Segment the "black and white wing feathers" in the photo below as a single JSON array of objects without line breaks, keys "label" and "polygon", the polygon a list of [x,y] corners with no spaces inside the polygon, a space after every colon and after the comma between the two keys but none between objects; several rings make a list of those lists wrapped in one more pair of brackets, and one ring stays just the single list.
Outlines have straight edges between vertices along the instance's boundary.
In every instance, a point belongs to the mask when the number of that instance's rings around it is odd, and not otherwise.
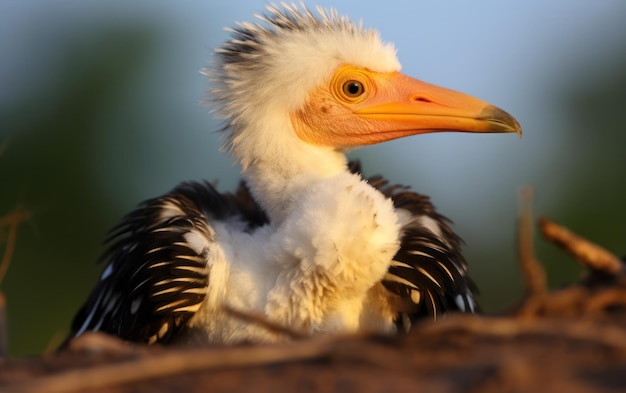
[{"label": "black and white wing feathers", "polygon": [[184,183],[166,195],[146,201],[126,217],[112,232],[107,241],[109,248],[102,258],[108,262],[95,289],[73,321],[71,336],[77,336],[88,330],[102,331],[130,341],[149,343],[166,342],[182,330],[204,301],[210,273],[209,254],[218,246],[215,242],[213,230],[210,223],[214,220],[237,219],[247,224],[250,230],[267,222],[267,218],[252,200],[243,184],[236,194],[220,194],[208,183]]}]

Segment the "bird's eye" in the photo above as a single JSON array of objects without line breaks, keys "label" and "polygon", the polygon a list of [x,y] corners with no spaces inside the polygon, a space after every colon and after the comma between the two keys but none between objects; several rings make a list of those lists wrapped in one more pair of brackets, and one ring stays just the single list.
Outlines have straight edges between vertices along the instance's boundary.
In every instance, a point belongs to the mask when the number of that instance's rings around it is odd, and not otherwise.
[{"label": "bird's eye", "polygon": [[355,98],[361,96],[364,92],[364,87],[362,83],[358,81],[354,80],[348,80],[350,81],[346,81],[343,85],[343,92],[345,96],[351,98]]}]

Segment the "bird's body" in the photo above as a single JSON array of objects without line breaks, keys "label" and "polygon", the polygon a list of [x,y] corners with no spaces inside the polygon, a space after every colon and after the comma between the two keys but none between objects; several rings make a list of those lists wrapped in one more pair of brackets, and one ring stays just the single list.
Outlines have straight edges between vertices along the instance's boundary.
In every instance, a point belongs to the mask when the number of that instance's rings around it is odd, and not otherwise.
[{"label": "bird's body", "polygon": [[222,343],[281,340],[280,334],[232,315],[230,309],[258,314],[269,321],[310,334],[368,331],[385,332],[408,329],[415,319],[455,310],[472,312],[475,308],[472,284],[458,246],[460,242],[443,217],[436,213],[427,198],[400,187],[387,186],[382,178],[363,179],[357,168],[348,166],[343,150],[419,133],[446,130],[485,132],[520,131],[512,116],[477,99],[421,82],[401,74],[393,46],[381,42],[376,32],[355,25],[343,17],[320,10],[320,16],[294,6],[268,7],[270,15],[260,17],[263,24],[241,24],[232,31],[232,38],[217,51],[217,63],[210,73],[216,85],[213,95],[219,117],[225,120],[226,148],[242,166],[243,182],[236,194],[220,194],[209,183],[185,183],[162,197],[145,202],[115,229],[100,282],[73,323],[73,336],[88,330],[102,330],[132,341]]}]

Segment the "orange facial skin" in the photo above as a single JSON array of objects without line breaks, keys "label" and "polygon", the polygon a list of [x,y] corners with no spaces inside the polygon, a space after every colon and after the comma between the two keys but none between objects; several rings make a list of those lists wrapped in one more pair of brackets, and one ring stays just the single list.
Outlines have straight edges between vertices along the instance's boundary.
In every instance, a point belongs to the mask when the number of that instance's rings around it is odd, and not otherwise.
[{"label": "orange facial skin", "polygon": [[397,72],[379,73],[362,68],[347,65],[339,68],[329,82],[312,92],[307,103],[299,110],[291,115],[292,123],[299,138],[311,144],[344,148],[378,143],[411,135],[445,131],[492,133],[515,132],[521,136],[521,128],[518,122],[508,113],[481,100],[465,94],[426,83]]}]

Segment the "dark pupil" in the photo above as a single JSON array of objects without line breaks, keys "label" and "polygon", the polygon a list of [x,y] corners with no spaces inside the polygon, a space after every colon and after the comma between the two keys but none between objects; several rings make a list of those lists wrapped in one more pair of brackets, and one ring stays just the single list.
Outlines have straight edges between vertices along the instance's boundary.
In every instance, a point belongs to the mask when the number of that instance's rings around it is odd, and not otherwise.
[{"label": "dark pupil", "polygon": [[347,90],[350,94],[354,95],[360,92],[360,86],[358,83],[354,82],[353,82],[349,84]]}]

